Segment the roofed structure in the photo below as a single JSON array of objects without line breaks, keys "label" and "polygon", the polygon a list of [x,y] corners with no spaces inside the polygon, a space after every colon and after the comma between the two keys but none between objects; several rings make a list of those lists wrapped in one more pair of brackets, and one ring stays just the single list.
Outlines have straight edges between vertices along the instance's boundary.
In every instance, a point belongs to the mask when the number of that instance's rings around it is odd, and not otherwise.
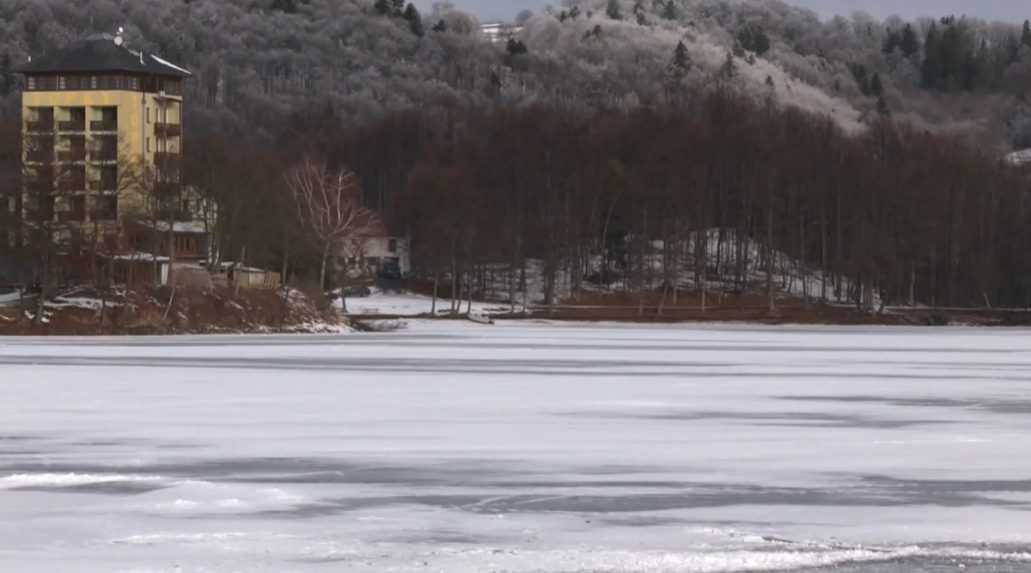
[{"label": "roofed structure", "polygon": [[133,74],[186,78],[192,75],[189,71],[152,54],[130,50],[121,43],[120,38],[108,36],[99,36],[76,42],[45,56],[35,59],[20,67],[18,71],[24,74],[77,73],[92,73],[119,72]]}]

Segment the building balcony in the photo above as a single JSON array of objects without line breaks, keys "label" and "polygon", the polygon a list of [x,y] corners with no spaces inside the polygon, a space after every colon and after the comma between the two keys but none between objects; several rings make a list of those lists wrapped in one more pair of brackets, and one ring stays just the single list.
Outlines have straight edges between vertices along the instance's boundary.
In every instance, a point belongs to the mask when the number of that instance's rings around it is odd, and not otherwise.
[{"label": "building balcony", "polygon": [[99,192],[117,191],[118,187],[117,181],[111,180],[91,180],[88,185],[90,191]]},{"label": "building balcony", "polygon": [[40,121],[29,121],[26,126],[27,132],[42,133],[49,133],[54,131],[55,123],[51,120],[42,120]]},{"label": "building balcony", "polygon": [[62,121],[58,123],[58,130],[62,132],[81,132],[85,131],[85,127],[86,125],[85,120],[73,120],[69,121]]},{"label": "building balcony", "polygon": [[115,149],[96,149],[91,151],[90,157],[91,161],[98,162],[107,162],[118,161],[118,151]]},{"label": "building balcony", "polygon": [[98,221],[109,222],[117,220],[117,211],[106,209],[102,209],[98,210],[92,210],[90,213],[90,219],[93,221]]},{"label": "building balcony", "polygon": [[57,187],[59,191],[67,193],[72,193],[85,191],[87,187],[87,182],[83,179],[73,178],[71,179],[59,181]]},{"label": "building balcony", "polygon": [[75,150],[58,151],[58,160],[64,162],[81,162],[86,160],[86,149],[73,149]]},{"label": "building balcony", "polygon": [[179,163],[182,157],[180,153],[174,152],[154,152],[154,163],[160,166],[165,165],[175,165]]},{"label": "building balcony", "polygon": [[165,180],[155,184],[154,190],[157,195],[170,195],[179,193],[183,186],[178,182]]},{"label": "building balcony", "polygon": [[155,133],[157,137],[180,137],[182,134],[182,127],[180,124],[166,123],[155,123]]},{"label": "building balcony", "polygon": [[90,130],[93,132],[118,132],[118,122],[113,120],[90,121]]}]

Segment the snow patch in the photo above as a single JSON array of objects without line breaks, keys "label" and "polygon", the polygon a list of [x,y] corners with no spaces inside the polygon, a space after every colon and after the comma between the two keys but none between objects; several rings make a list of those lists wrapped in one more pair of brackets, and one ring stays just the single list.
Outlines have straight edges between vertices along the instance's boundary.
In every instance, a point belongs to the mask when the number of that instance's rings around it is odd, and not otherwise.
[{"label": "snow patch", "polygon": [[77,487],[97,484],[135,482],[157,482],[165,479],[159,476],[107,474],[57,473],[27,473],[9,475],[0,479],[0,489],[47,488]]}]

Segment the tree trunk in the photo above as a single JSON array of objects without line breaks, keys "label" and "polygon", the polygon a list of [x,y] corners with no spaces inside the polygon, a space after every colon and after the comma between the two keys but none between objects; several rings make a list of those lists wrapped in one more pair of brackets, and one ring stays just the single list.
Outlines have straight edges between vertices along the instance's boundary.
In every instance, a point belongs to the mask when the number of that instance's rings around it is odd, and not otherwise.
[{"label": "tree trunk", "polygon": [[454,245],[452,245],[451,262],[451,282],[450,305],[450,313],[455,315],[458,311],[456,305],[456,301],[458,297],[458,285],[459,281],[457,260],[454,250]]},{"label": "tree trunk", "polygon": [[772,245],[773,241],[773,212],[772,205],[767,208],[767,243],[766,247],[767,257],[767,285],[768,307],[768,311],[771,315],[776,312],[776,307],[773,283],[774,253]]},{"label": "tree trunk", "polygon": [[321,259],[320,278],[319,282],[320,290],[325,291],[326,289],[326,281],[327,269],[330,247],[331,246],[327,243],[324,247]]},{"label": "tree trunk", "polygon": [[287,233],[284,232],[283,259],[281,269],[281,282],[284,287],[288,284],[288,277],[290,254],[290,244]]}]

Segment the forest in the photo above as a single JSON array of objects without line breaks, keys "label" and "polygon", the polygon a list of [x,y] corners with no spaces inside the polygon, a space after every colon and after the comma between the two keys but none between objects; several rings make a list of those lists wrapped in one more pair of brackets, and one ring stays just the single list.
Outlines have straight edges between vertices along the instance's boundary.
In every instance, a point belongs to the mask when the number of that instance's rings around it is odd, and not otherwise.
[{"label": "forest", "polygon": [[[476,20],[443,2],[425,15],[403,2],[380,0],[133,0],[11,0],[0,5],[0,176],[5,189],[18,189],[18,62],[89,34],[125,27],[129,45],[156,52],[195,71],[186,93],[185,181],[219,205],[217,240],[221,253],[303,278],[318,275],[318,251],[294,216],[283,178],[292,165],[313,157],[354,173],[366,200],[396,233],[411,237],[418,276],[474,292],[488,270],[508,273],[514,292],[532,260],[543,268],[545,303],[557,302],[560,281],[577,290],[657,291],[710,288],[712,279],[730,291],[774,291],[790,272],[778,263],[780,252],[802,267],[826,271],[818,287],[805,287],[807,299],[941,306],[1025,307],[1031,305],[1031,192],[1026,172],[1000,161],[1005,152],[1031,144],[1031,117],[1025,96],[1031,85],[1031,28],[949,16],[912,22],[859,15],[822,22],[811,13],[775,1],[578,1],[537,14],[521,14],[519,39],[493,46],[479,34]],[[763,285],[746,271],[751,266],[763,269]]]}]

